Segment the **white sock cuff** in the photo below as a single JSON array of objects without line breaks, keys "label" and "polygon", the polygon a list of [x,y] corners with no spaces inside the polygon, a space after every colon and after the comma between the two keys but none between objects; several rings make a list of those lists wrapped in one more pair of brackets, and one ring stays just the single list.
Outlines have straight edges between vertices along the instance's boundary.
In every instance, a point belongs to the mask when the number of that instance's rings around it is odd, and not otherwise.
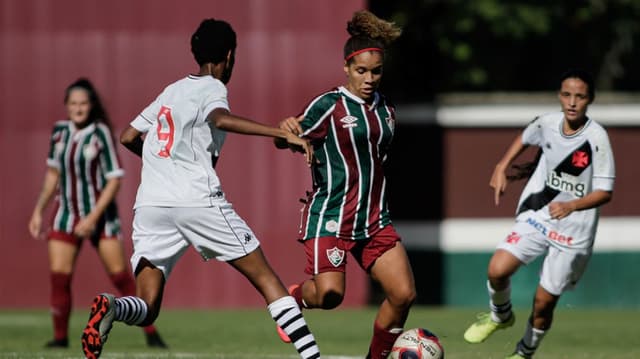
[{"label": "white sock cuff", "polygon": [[291,308],[298,308],[298,304],[293,297],[289,295],[290,296],[285,296],[278,299],[272,302],[267,306],[269,311],[273,314],[280,314],[283,310]]},{"label": "white sock cuff", "polygon": [[500,305],[510,301],[511,291],[510,283],[504,290],[497,290],[492,287],[489,280],[487,280],[487,289],[492,302],[497,305]]}]

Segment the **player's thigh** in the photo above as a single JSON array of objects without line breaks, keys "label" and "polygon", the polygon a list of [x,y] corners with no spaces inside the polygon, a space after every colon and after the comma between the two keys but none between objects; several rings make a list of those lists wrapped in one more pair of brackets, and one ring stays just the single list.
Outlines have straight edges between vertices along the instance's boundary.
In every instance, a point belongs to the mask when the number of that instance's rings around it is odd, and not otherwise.
[{"label": "player's thigh", "polygon": [[113,274],[124,272],[126,270],[127,262],[125,258],[122,242],[117,237],[111,237],[109,238],[103,238],[98,241],[97,250],[100,257],[108,273]]},{"label": "player's thigh", "polygon": [[137,274],[140,268],[143,258],[156,268],[162,271],[165,279],[168,278],[174,266],[187,249],[189,244],[182,236],[177,227],[174,220],[177,208],[161,207],[141,207],[136,209],[134,214],[132,238],[134,250],[131,260],[131,264]]},{"label": "player's thigh", "polygon": [[65,241],[53,239],[48,239],[48,247],[50,270],[57,273],[72,273],[74,268],[78,252],[79,252],[79,245]]},{"label": "player's thigh", "polygon": [[380,284],[387,297],[408,298],[415,296],[415,283],[413,274],[407,254],[405,249],[401,242],[396,242],[396,246],[384,252],[375,262],[370,269],[371,277]]},{"label": "player's thigh", "polygon": [[247,255],[234,260],[228,261],[228,263],[246,277],[265,299],[268,304],[281,297],[289,295],[283,283],[269,264],[261,248],[257,248]]},{"label": "player's thigh", "polygon": [[555,296],[559,296],[566,291],[573,289],[581,278],[585,271],[591,256],[591,250],[587,249],[583,250],[568,250],[551,246],[542,266],[540,284],[544,289]]}]

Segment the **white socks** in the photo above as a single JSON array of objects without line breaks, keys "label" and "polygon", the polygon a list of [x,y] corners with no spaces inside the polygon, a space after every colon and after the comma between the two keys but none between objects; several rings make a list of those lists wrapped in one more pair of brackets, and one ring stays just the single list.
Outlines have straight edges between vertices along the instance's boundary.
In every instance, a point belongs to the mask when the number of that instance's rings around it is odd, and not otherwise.
[{"label": "white socks", "polygon": [[490,283],[491,282],[487,281],[487,287],[490,299],[490,303],[491,317],[492,320],[499,323],[507,321],[511,317],[512,313],[511,294],[511,289],[510,285],[503,290],[498,291],[492,288]]}]

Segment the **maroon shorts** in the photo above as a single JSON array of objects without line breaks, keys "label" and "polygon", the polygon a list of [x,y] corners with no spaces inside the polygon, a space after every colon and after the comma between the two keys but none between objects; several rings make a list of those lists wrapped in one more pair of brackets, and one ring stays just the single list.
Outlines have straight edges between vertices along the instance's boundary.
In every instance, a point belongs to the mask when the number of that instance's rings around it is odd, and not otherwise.
[{"label": "maroon shorts", "polygon": [[329,236],[309,239],[303,242],[307,259],[307,265],[304,272],[311,275],[327,272],[345,272],[347,260],[346,253],[350,252],[361,268],[368,272],[377,259],[384,253],[396,245],[400,238],[392,225],[388,225],[371,237],[363,240],[350,240]]},{"label": "maroon shorts", "polygon": [[[61,231],[51,230],[48,234],[47,239],[53,239],[63,241],[71,244],[77,246],[81,245],[83,238],[78,237],[70,233],[65,232]],[[99,235],[92,236],[85,238],[91,241],[92,246],[97,247],[99,240],[107,240],[118,239],[118,236],[107,236],[104,232]]]}]

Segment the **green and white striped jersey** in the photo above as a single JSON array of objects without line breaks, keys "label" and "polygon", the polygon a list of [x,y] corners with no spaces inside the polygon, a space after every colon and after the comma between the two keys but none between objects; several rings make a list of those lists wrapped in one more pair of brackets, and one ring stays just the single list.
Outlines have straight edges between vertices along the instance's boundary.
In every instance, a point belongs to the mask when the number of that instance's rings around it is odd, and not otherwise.
[{"label": "green and white striped jersey", "polygon": [[375,93],[373,102],[369,105],[343,87],[339,87],[314,98],[304,111],[304,119],[300,122],[303,129],[302,137],[309,139],[312,143],[317,161],[312,165],[313,191],[309,195],[304,209],[300,232],[301,240],[326,236],[333,236],[344,239],[357,240],[368,238],[391,223],[385,191],[386,183],[383,167],[393,136],[395,119],[395,108],[382,95]]},{"label": "green and white striped jersey", "polygon": [[[73,122],[66,120],[56,122],[51,137],[49,154],[47,161],[48,166],[58,169],[60,173],[58,201],[53,224],[53,230],[69,233],[73,232],[74,225],[83,217],[90,213],[98,199],[108,179],[123,176],[124,172],[120,166],[118,157],[110,129],[104,123],[93,123],[81,129],[77,129]],[[115,201],[105,210],[104,219],[104,235],[111,236],[118,234],[120,229]]]}]

